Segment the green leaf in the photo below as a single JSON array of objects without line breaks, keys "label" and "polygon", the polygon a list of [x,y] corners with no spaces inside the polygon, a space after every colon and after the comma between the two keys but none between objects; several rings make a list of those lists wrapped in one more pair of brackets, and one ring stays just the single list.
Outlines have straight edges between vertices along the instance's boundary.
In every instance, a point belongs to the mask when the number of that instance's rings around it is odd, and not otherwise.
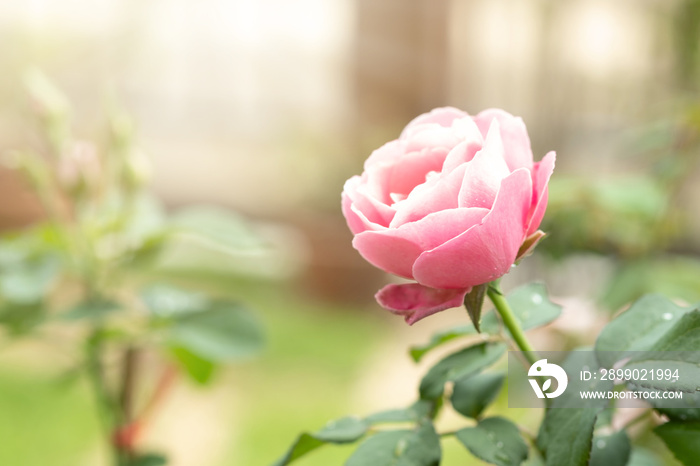
[{"label": "green leaf", "polygon": [[147,287],[141,291],[140,295],[144,303],[153,314],[160,317],[171,317],[206,310],[210,302],[204,294],[183,290],[174,286],[162,284],[156,284]]},{"label": "green leaf", "polygon": [[212,379],[215,372],[216,366],[212,361],[201,357],[182,347],[172,347],[169,351],[178,364],[191,379],[197,383],[203,385],[207,385]]},{"label": "green leaf", "polygon": [[631,449],[630,441],[625,431],[622,430],[608,436],[598,436],[594,437],[589,466],[627,466]]},{"label": "green leaf", "polygon": [[[700,422],[700,392],[691,393],[683,393],[683,398],[679,399],[652,399],[646,400],[654,406],[656,410],[662,414],[666,415],[669,419],[681,422]],[[659,407],[660,403],[664,407]]]},{"label": "green leaf", "polygon": [[480,332],[480,325],[482,309],[487,289],[489,285],[488,283],[480,285],[474,286],[470,292],[465,295],[464,304],[467,310],[469,316],[477,332]]},{"label": "green leaf", "polygon": [[625,351],[646,351],[653,347],[689,310],[675,304],[663,296],[655,295],[646,295],[633,304],[630,308],[608,324],[604,328],[596,340],[595,349],[598,360],[603,367],[610,368],[625,355]]},{"label": "green leaf", "polygon": [[504,354],[506,347],[501,343],[482,343],[461,350],[450,355],[440,361],[428,371],[421,381],[419,390],[421,399],[435,399],[442,396],[445,383],[449,381],[454,381],[473,374],[494,363]]},{"label": "green leaf", "polygon": [[680,390],[693,393],[700,385],[700,310],[695,309],[681,316],[670,329],[666,330],[650,348],[645,352],[633,354],[632,358],[623,368],[636,369],[651,371],[661,368],[682,374],[678,380],[668,380],[664,378],[654,378],[644,381],[635,381],[634,386],[664,390]]},{"label": "green leaf", "polygon": [[93,300],[88,300],[80,302],[61,314],[60,317],[62,320],[73,321],[85,319],[99,320],[120,309],[120,304],[115,301],[106,299],[97,301]]},{"label": "green leaf", "polygon": [[338,420],[329,422],[323,429],[314,434],[314,437],[325,442],[342,444],[343,443],[350,443],[355,441],[364,436],[367,431],[368,427],[367,423],[362,419],[355,417],[346,417]]},{"label": "green leaf", "polygon": [[[613,389],[613,383],[609,381],[583,381],[569,376],[569,384],[566,391],[560,396],[552,400],[550,406],[545,411],[545,415],[539,430],[537,440],[537,446],[544,455],[546,466],[587,466],[592,448],[593,433],[599,413],[603,411],[609,404],[608,400],[589,401],[586,408],[568,408],[571,404],[576,402],[580,390],[597,390],[608,391]],[[597,370],[598,366],[594,353],[590,351],[572,351],[561,366],[569,374],[575,374],[583,367],[588,366],[592,372]]]},{"label": "green leaf", "polygon": [[463,325],[439,332],[433,335],[428,343],[424,345],[415,346],[410,349],[410,354],[415,362],[419,362],[425,354],[437,347],[452,340],[463,336],[472,335],[475,333],[475,328],[471,325]]},{"label": "green leaf", "polygon": [[3,303],[0,307],[0,324],[6,327],[10,334],[17,336],[22,335],[30,331],[44,320],[46,316],[45,306],[43,303],[23,304]]},{"label": "green leaf", "polygon": [[654,432],[661,438],[677,459],[687,466],[695,466],[700,456],[700,423],[695,422],[691,423],[681,423],[669,422],[655,428]]},{"label": "green leaf", "polygon": [[643,448],[636,447],[632,449],[629,460],[626,466],[663,466],[663,465],[657,456],[653,453]]},{"label": "green leaf", "polygon": [[345,466],[438,466],[441,459],[441,452],[440,439],[430,422],[421,423],[415,430],[404,430],[382,431],[366,439],[346,462]]},{"label": "green leaf", "polygon": [[370,415],[364,420],[370,424],[390,423],[413,422],[418,422],[429,417],[435,408],[435,404],[431,401],[425,400],[420,400],[407,408],[384,411]]},{"label": "green leaf", "polygon": [[499,372],[497,373],[486,373],[473,375],[460,379],[455,382],[451,398],[451,404],[456,411],[463,415],[474,419],[478,418],[484,409],[495,399],[504,383],[505,378],[505,374]]},{"label": "green leaf", "polygon": [[171,345],[182,347],[201,357],[215,362],[220,361],[234,360],[253,356],[262,349],[264,342],[262,328],[255,315],[239,304],[230,302],[219,301],[211,304],[210,308],[204,311],[179,315],[172,320],[172,324],[168,330],[168,339]]},{"label": "green leaf", "polygon": [[297,459],[316,449],[325,444],[325,442],[316,438],[310,434],[306,433],[302,433],[296,440],[284,456],[274,463],[274,466],[284,466],[290,464]]},{"label": "green leaf", "polygon": [[162,455],[158,454],[148,453],[150,454],[141,455],[134,461],[127,466],[165,466],[168,462],[166,457]]},{"label": "green leaf", "polygon": [[341,444],[354,442],[366,434],[369,425],[364,421],[358,418],[352,417],[347,417],[338,420],[329,422],[324,428],[317,432],[312,434],[306,433],[301,434],[284,456],[277,461],[273,466],[282,466],[287,465],[299,458],[327,443]]},{"label": "green leaf", "polygon": [[537,440],[538,447],[545,454],[547,466],[558,466],[562,465],[573,466],[587,466],[592,446],[593,432],[597,415],[601,408],[547,408],[544,419],[541,425]]},{"label": "green leaf", "polygon": [[[541,283],[530,283],[517,288],[507,295],[507,301],[512,309],[517,322],[524,331],[548,324],[557,318],[561,313],[562,307],[550,301],[548,295],[545,285]],[[493,312],[483,317],[482,326],[485,332],[490,333],[494,333],[498,331],[498,316]]]},{"label": "green leaf", "polygon": [[457,439],[476,457],[486,462],[500,466],[518,466],[528,457],[528,446],[520,434],[518,427],[509,420],[499,417],[491,417],[481,421],[474,427],[465,428],[456,432]]},{"label": "green leaf", "polygon": [[700,312],[697,308],[681,316],[679,320],[659,338],[651,348],[649,348],[649,352],[684,352],[683,355],[693,358],[688,362],[700,362],[700,355],[695,355],[692,353],[700,351]]},{"label": "green leaf", "polygon": [[20,304],[32,304],[41,301],[50,290],[58,276],[60,269],[60,261],[54,255],[45,255],[40,258],[35,260],[27,260],[17,263],[13,267],[5,269],[0,275],[0,295],[7,300]]}]

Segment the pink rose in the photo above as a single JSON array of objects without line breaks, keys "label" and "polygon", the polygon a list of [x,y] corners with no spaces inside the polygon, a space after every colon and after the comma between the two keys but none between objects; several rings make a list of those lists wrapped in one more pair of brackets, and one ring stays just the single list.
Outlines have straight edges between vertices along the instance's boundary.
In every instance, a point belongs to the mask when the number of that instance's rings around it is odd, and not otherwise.
[{"label": "pink rose", "polygon": [[512,266],[524,241],[536,232],[546,209],[548,195],[547,184],[554,167],[555,153],[550,151],[540,162],[534,163],[527,130],[522,120],[502,110],[488,109],[473,117],[456,108],[438,108],[411,121],[398,138],[375,150],[365,163],[363,175],[351,177],[346,183],[342,195],[342,209],[350,229],[354,235],[353,245],[367,261],[387,272],[413,280],[417,283],[387,285],[375,297],[381,306],[404,317],[409,325],[436,312],[462,305],[466,294],[476,285],[487,283],[504,275]]}]

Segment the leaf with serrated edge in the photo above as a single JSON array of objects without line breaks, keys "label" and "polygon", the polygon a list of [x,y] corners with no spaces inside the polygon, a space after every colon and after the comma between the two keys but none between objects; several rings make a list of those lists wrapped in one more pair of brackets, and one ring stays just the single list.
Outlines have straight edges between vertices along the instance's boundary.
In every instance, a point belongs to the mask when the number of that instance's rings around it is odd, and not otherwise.
[{"label": "leaf with serrated edge", "polygon": [[528,457],[528,446],[520,434],[518,427],[509,420],[499,417],[485,418],[475,426],[459,430],[455,434],[458,440],[476,457],[486,462],[500,466],[518,466]]},{"label": "leaf with serrated edge", "polygon": [[436,399],[442,395],[445,382],[454,381],[478,372],[497,361],[504,354],[506,347],[501,343],[481,343],[458,351],[446,357],[433,366],[423,378],[420,385],[420,393],[421,399]]},{"label": "leaf with serrated edge", "polygon": [[290,464],[297,459],[327,443],[341,444],[354,442],[364,436],[368,429],[368,425],[365,421],[355,417],[347,417],[338,420],[329,422],[324,428],[317,432],[312,434],[306,433],[301,434],[282,458],[280,458],[273,466],[284,466]]},{"label": "leaf with serrated edge", "polygon": [[425,421],[413,430],[382,431],[366,439],[351,456],[344,465],[346,466],[439,466],[441,458],[441,452],[440,439],[431,423]]},{"label": "leaf with serrated edge", "polygon": [[600,364],[604,367],[610,368],[619,360],[625,357],[625,352],[632,351],[646,351],[653,347],[690,309],[684,308],[659,295],[646,295],[638,300],[626,311],[605,326],[596,340],[595,349]]},{"label": "leaf with serrated edge", "polygon": [[451,403],[454,409],[462,415],[476,419],[487,406],[495,399],[504,383],[505,378],[505,374],[500,373],[484,373],[471,376],[457,380],[454,385],[451,397]]}]

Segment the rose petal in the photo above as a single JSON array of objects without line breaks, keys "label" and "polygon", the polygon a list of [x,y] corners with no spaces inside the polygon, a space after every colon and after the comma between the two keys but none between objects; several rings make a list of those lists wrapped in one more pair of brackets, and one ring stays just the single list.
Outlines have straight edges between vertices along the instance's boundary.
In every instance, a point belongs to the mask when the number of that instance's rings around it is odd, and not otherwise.
[{"label": "rose petal", "polygon": [[459,193],[458,206],[463,207],[478,207],[491,208],[501,185],[502,180],[511,173],[503,158],[503,147],[500,140],[499,126],[497,120],[494,119],[483,147],[467,165],[463,183]]},{"label": "rose petal", "polygon": [[463,290],[450,290],[430,288],[416,283],[410,284],[391,284],[384,287],[374,297],[380,305],[395,314],[404,316],[407,323],[411,325],[425,317],[450,308],[461,306],[469,289]]},{"label": "rose petal", "polygon": [[410,135],[416,127],[428,124],[436,124],[445,127],[450,127],[455,119],[465,118],[469,116],[466,112],[452,107],[443,107],[434,109],[428,113],[425,113],[413,119],[404,129],[400,136],[402,139],[410,136]]},{"label": "rose petal", "polygon": [[393,140],[385,144],[373,151],[364,164],[364,169],[367,170],[376,165],[385,164],[390,164],[395,162],[405,153],[404,148],[404,143],[398,140]]},{"label": "rose petal", "polygon": [[531,235],[538,229],[543,218],[546,210],[548,199],[548,182],[554,170],[556,155],[553,151],[546,154],[542,160],[534,165],[532,174],[533,182],[533,203],[531,209],[531,217],[527,231],[527,236]]},{"label": "rose petal", "polygon": [[499,109],[489,109],[481,112],[474,118],[475,122],[485,137],[494,119],[500,123],[501,136],[505,150],[505,154],[504,158],[510,170],[513,171],[522,167],[531,168],[533,164],[533,158],[530,141],[525,124],[520,117],[515,117],[507,112]]},{"label": "rose petal", "polygon": [[453,128],[440,126],[436,124],[422,125],[417,127],[403,140],[406,144],[405,148],[406,152],[413,152],[431,148],[436,148],[441,147],[449,150],[461,142],[465,138],[460,133]]},{"label": "rose petal", "polygon": [[479,132],[478,137],[468,139],[455,146],[448,154],[442,168],[442,172],[449,172],[455,169],[462,164],[471,161],[475,155],[482,147],[484,142]]},{"label": "rose petal", "polygon": [[365,173],[366,177],[367,193],[386,205],[393,205],[392,194],[408,195],[415,187],[425,182],[427,174],[433,171],[440,171],[448,152],[446,148],[439,147],[434,149],[427,148],[419,152],[406,153],[393,163],[377,163],[366,169]]},{"label": "rose petal", "polygon": [[372,231],[368,230],[356,234],[352,243],[354,248],[369,262],[373,265],[387,272],[406,278],[412,278],[412,266],[416,259],[423,251],[421,247],[412,241],[396,236],[394,230]]},{"label": "rose petal", "polygon": [[355,194],[357,189],[361,184],[361,178],[358,176],[354,176],[346,181],[341,197],[341,209],[348,225],[353,234],[356,234],[368,230],[377,230],[384,229],[385,227],[371,221],[358,209],[354,206],[351,196]]},{"label": "rose petal", "polygon": [[458,196],[464,177],[466,165],[463,165],[451,172],[438,174],[428,180],[423,184],[418,186],[410,193],[406,199],[395,205],[396,213],[390,225],[391,229],[409,222],[416,221],[431,213],[458,207]]},{"label": "rose petal", "polygon": [[395,193],[408,195],[416,186],[423,184],[426,180],[426,175],[431,172],[439,172],[448,153],[448,149],[441,147],[431,149],[429,148],[421,151],[408,153],[401,159],[400,163],[395,164],[393,167],[390,180],[390,187],[391,193]]},{"label": "rose petal", "polygon": [[354,191],[350,189],[347,193],[353,204],[370,222],[384,227],[388,227],[396,212],[394,208],[379,201],[369,194],[366,185],[360,184]]},{"label": "rose petal", "polygon": [[362,219],[351,208],[352,202],[347,193],[343,192],[341,195],[341,208],[347,224],[352,233],[355,234],[362,232],[368,229],[368,225],[366,225]]},{"label": "rose petal", "polygon": [[510,268],[525,237],[527,217],[532,197],[532,182],[529,170],[519,169],[503,180],[492,209],[484,219],[482,224],[474,227],[440,246],[419,256],[413,267],[413,275],[416,281],[429,287],[462,289],[489,282],[505,274]]},{"label": "rose petal", "polygon": [[487,209],[475,208],[461,208],[435,212],[418,221],[405,224],[398,228],[373,231],[365,231],[356,235],[353,241],[353,245],[367,261],[381,269],[394,274],[408,278],[412,278],[411,273],[413,262],[425,251],[430,250],[448,241],[480,223],[489,212]]}]

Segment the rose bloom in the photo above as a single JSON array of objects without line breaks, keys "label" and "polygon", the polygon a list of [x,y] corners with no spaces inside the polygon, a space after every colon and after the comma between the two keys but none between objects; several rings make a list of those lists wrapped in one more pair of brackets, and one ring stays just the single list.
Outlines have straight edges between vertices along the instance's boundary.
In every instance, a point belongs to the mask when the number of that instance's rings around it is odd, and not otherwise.
[{"label": "rose bloom", "polygon": [[374,151],[366,161],[362,175],[350,178],[345,184],[342,196],[342,211],[354,236],[353,245],[368,262],[385,271],[416,282],[387,285],[375,296],[381,306],[404,317],[409,324],[448,308],[461,306],[467,293],[475,286],[495,280],[509,271],[526,239],[535,241],[539,234],[537,230],[545,212],[548,194],[547,187],[555,162],[555,152],[548,153],[540,162],[534,163],[528,134],[522,119],[499,109],[490,109],[473,116],[454,108],[438,108],[411,121],[399,137]]}]

